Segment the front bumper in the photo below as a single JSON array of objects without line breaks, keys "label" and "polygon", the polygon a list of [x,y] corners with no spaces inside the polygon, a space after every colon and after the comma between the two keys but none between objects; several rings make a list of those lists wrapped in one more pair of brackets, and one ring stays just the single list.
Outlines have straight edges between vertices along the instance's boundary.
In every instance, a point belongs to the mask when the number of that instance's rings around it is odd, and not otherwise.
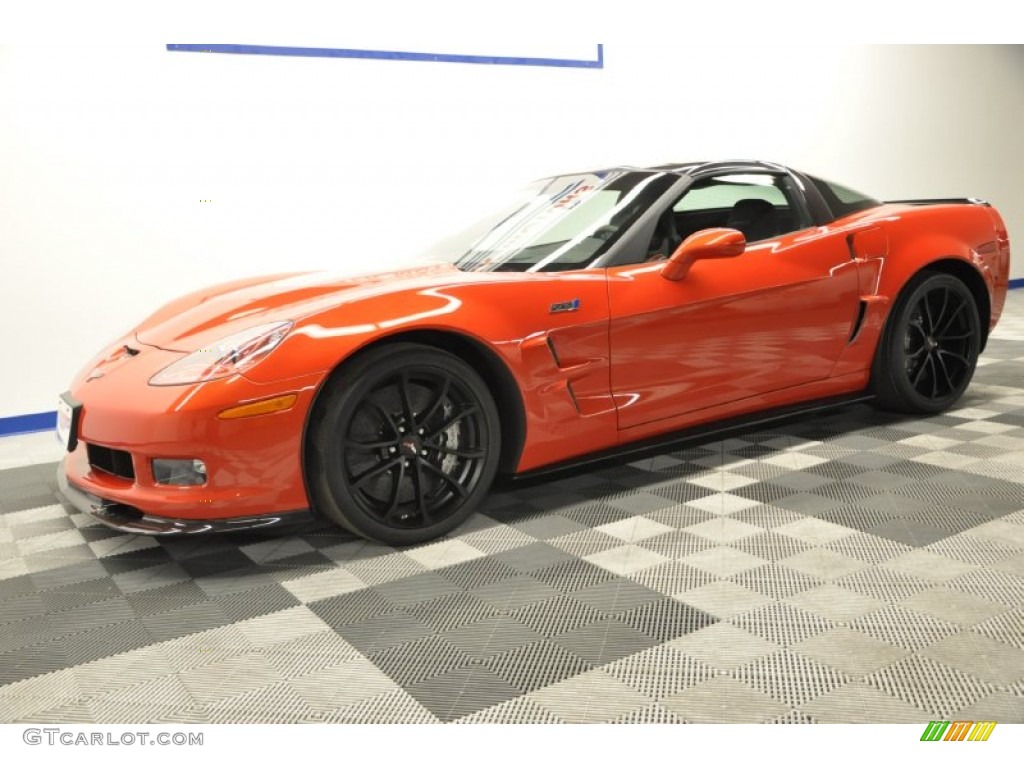
[{"label": "front bumper", "polygon": [[[322,375],[308,374],[273,383],[257,383],[240,375],[195,385],[149,386],[150,377],[184,355],[139,344],[134,356],[124,355],[75,380],[69,394],[80,405],[72,449],[64,458],[61,473],[71,505],[118,529],[138,533],[173,533],[260,527],[268,520],[310,508],[302,472],[302,442],[306,418]],[[201,460],[207,469],[207,480],[201,485],[169,485],[154,477],[154,460]],[[297,396],[292,406],[284,410],[242,418],[219,418],[224,409],[290,394]]]},{"label": "front bumper", "polygon": [[66,470],[66,460],[62,460],[57,469],[58,495],[63,502],[80,512],[88,514],[105,525],[123,533],[158,536],[173,535],[186,535],[248,530],[291,524],[300,524],[312,521],[314,517],[309,510],[236,518],[193,520],[160,517],[146,514],[135,508],[122,503],[106,501],[75,486],[69,482]]}]

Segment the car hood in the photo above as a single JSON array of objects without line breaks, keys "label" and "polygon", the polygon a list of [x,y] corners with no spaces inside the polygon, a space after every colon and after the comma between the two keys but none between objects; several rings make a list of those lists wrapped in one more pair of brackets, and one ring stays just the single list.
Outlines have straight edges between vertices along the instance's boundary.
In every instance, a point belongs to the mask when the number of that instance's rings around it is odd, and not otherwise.
[{"label": "car hood", "polygon": [[366,275],[342,275],[324,272],[291,273],[233,282],[190,294],[167,305],[139,325],[134,332],[139,343],[171,351],[191,352],[235,332],[267,323],[288,320],[300,323],[302,319],[349,302],[399,291],[416,290],[478,279],[478,274],[461,272],[451,264],[443,263]]}]

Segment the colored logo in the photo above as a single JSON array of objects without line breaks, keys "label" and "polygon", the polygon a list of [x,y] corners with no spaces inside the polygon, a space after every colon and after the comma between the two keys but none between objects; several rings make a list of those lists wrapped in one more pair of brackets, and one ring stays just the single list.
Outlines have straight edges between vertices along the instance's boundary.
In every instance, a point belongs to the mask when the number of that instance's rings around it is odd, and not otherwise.
[{"label": "colored logo", "polygon": [[997,723],[993,721],[931,721],[926,727],[920,741],[987,741]]}]

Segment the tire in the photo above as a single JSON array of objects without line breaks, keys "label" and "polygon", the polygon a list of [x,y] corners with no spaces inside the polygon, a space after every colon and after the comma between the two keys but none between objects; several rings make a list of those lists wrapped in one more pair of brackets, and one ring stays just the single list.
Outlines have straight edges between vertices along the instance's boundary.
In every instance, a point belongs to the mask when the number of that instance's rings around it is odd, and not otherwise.
[{"label": "tire", "polygon": [[875,356],[872,372],[872,384],[879,405],[886,409],[907,413],[934,414],[949,408],[962,396],[973,376],[981,346],[980,319],[973,294],[962,281],[950,275],[926,270],[913,277],[900,294],[887,322]]},{"label": "tire", "polygon": [[500,449],[500,420],[494,400],[478,373],[460,358],[436,348],[415,344],[395,343],[367,351],[340,367],[324,386],[307,427],[306,483],[314,511],[362,537],[393,546],[417,544],[445,535],[466,520],[487,494],[498,466]]}]

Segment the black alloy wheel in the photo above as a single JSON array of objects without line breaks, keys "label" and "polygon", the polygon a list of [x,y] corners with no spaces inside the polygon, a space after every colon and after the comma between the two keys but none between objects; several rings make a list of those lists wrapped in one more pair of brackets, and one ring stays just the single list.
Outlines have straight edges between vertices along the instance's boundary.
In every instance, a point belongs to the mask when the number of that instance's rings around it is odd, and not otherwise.
[{"label": "black alloy wheel", "polygon": [[905,412],[936,413],[948,408],[962,396],[972,378],[980,351],[981,333],[978,311],[973,294],[960,280],[950,275],[926,271],[915,277],[904,290],[892,313],[876,355],[873,379],[878,400],[883,407]]},{"label": "black alloy wheel", "polygon": [[364,537],[392,545],[414,544],[441,536],[461,524],[485,496],[495,474],[500,452],[500,423],[495,403],[481,377],[461,359],[439,349],[413,344],[392,344],[372,350],[341,367],[326,385],[310,422],[307,458],[307,483],[314,508],[340,525]]}]

